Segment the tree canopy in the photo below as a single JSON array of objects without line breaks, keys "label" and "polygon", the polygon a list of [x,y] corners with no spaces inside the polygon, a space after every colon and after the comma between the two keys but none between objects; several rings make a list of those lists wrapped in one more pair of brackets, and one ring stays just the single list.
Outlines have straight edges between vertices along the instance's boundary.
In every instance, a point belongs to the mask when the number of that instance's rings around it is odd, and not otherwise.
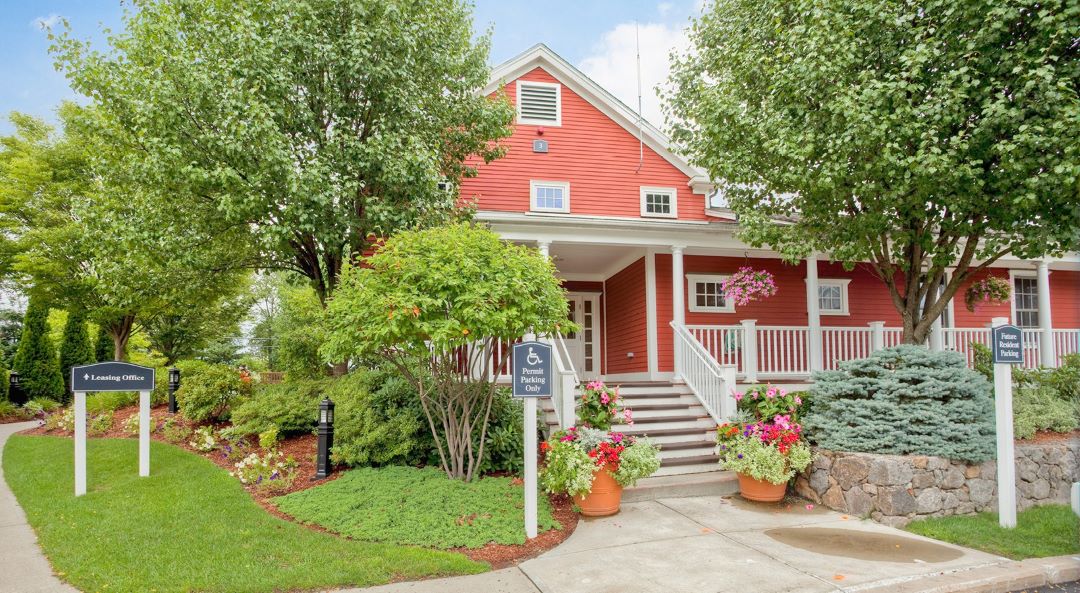
[{"label": "tree canopy", "polygon": [[490,160],[503,154],[497,141],[509,134],[513,111],[506,99],[492,99],[476,93],[487,82],[489,35],[474,37],[470,7],[460,0],[283,0],[189,1],[135,0],[122,32],[110,37],[110,50],[100,53],[68,32],[54,38],[53,52],[76,89],[91,97],[117,133],[115,142],[131,147],[130,162],[139,177],[158,187],[180,190],[192,198],[180,204],[157,202],[158,211],[182,215],[183,224],[201,234],[215,235],[219,229],[244,229],[258,248],[253,267],[293,270],[307,277],[323,302],[334,291],[342,265],[363,253],[375,236],[387,236],[396,230],[453,218],[460,210],[456,191],[446,191],[475,170],[465,163],[472,157]]},{"label": "tree canopy", "polygon": [[668,97],[674,138],[693,161],[713,175],[729,205],[739,214],[744,238],[756,245],[771,245],[793,260],[816,250],[849,265],[866,261],[885,283],[902,318],[905,341],[920,343],[963,282],[1005,255],[1036,259],[1077,249],[1080,235],[1080,99],[1076,23],[1080,21],[1080,5],[1066,0],[933,0],[917,3],[858,0],[824,3],[802,0],[716,0],[692,26],[693,50],[675,59],[671,76],[675,89]]}]

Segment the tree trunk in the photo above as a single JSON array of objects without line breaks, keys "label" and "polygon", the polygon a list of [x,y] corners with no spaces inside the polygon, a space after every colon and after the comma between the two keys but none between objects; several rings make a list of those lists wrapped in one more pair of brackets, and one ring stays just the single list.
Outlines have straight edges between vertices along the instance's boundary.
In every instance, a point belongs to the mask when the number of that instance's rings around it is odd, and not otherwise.
[{"label": "tree trunk", "polygon": [[126,361],[127,345],[131,335],[135,319],[135,313],[128,313],[112,322],[106,326],[106,330],[113,340],[114,348],[114,361]]}]

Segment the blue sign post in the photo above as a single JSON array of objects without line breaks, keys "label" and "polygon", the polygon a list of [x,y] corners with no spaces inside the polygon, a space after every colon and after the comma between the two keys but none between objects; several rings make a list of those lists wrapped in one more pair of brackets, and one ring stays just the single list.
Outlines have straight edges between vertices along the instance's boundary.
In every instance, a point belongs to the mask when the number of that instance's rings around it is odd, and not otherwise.
[{"label": "blue sign post", "polygon": [[524,486],[525,502],[524,507],[526,536],[531,539],[537,537],[537,433],[536,429],[537,417],[536,399],[542,397],[550,397],[552,393],[552,346],[536,341],[526,341],[513,346],[512,355],[513,396],[524,399],[524,453],[525,473]]},{"label": "blue sign post", "polygon": [[155,369],[118,361],[71,367],[71,388],[74,393],[75,445],[74,463],[75,467],[75,496],[86,494],[86,392],[131,391],[140,391],[139,430],[139,476],[149,476],[150,422],[150,395],[155,386]]},{"label": "blue sign post", "polygon": [[1008,324],[1008,318],[999,317],[992,320],[991,339],[991,348],[993,357],[997,448],[997,470],[999,509],[999,525],[1004,528],[1014,528],[1016,524],[1015,466],[1012,399],[1012,365],[1024,363],[1023,332],[1017,326]]}]

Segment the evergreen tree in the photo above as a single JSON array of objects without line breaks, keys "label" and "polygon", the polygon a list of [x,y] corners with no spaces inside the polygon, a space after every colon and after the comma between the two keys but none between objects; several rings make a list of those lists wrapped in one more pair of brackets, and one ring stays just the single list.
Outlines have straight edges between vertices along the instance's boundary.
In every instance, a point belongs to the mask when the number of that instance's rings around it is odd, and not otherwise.
[{"label": "evergreen tree", "polygon": [[114,360],[114,343],[112,338],[104,328],[99,328],[94,345],[94,358],[96,362],[105,362]]},{"label": "evergreen tree", "polygon": [[49,336],[48,317],[49,307],[37,297],[32,296],[25,315],[22,334],[14,361],[14,370],[20,374],[22,401],[15,401],[17,396],[12,398],[15,403],[23,403],[28,399],[41,397],[60,400],[64,393],[64,384],[56,351]]},{"label": "evergreen tree", "polygon": [[60,351],[60,366],[65,386],[65,402],[70,392],[70,367],[88,364],[95,362],[95,353],[89,339],[86,322],[86,313],[81,307],[70,311],[64,328]]}]

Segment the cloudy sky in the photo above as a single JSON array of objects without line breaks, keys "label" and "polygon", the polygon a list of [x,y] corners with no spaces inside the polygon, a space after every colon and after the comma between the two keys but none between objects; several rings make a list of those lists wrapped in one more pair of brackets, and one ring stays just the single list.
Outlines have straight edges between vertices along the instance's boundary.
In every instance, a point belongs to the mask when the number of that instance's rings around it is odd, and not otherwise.
[{"label": "cloudy sky", "polygon": [[[497,64],[542,41],[633,108],[637,104],[636,39],[640,39],[644,117],[662,127],[662,116],[654,88],[666,79],[669,52],[673,48],[686,46],[684,30],[690,17],[699,13],[702,0],[641,1],[637,0],[555,0],[544,3],[518,0],[476,0],[476,29],[493,28],[492,64]],[[77,98],[64,77],[53,69],[44,27],[54,26],[64,17],[80,37],[89,37],[102,47],[102,28],[119,29],[123,8],[121,0],[0,0],[0,113],[6,114],[0,123],[0,134],[11,132],[6,116],[12,109],[50,118],[56,105],[63,99]]]}]

